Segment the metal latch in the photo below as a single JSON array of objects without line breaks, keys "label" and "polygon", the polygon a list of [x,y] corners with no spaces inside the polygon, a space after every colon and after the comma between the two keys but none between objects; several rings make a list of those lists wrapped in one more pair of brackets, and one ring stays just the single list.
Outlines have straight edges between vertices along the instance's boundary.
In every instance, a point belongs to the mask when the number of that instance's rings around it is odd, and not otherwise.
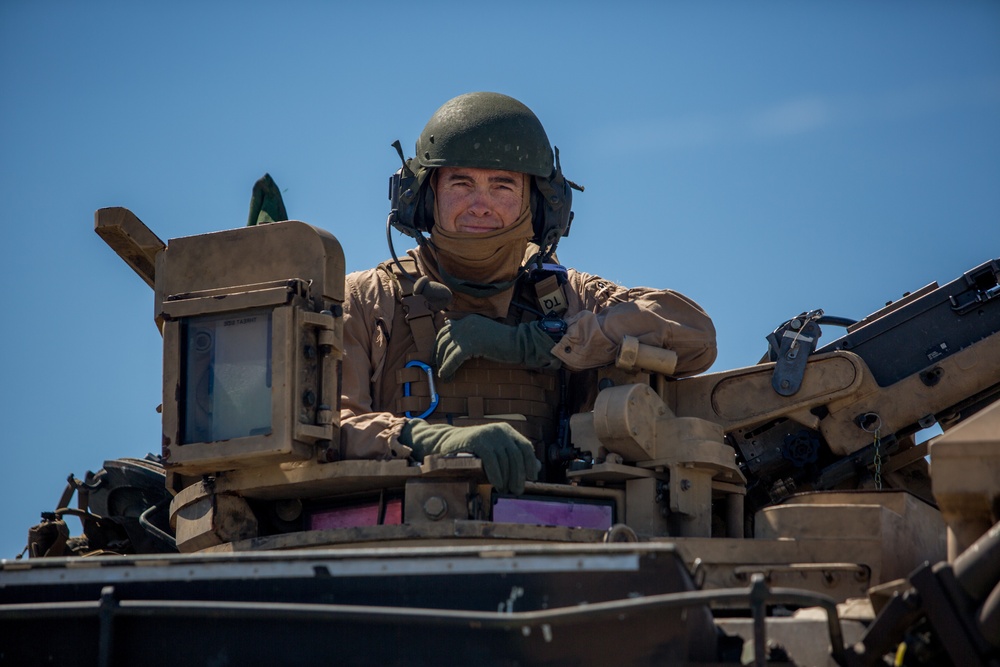
[{"label": "metal latch", "polygon": [[809,357],[814,351],[821,334],[818,322],[825,311],[818,309],[804,313],[784,324],[767,337],[771,347],[772,354],[776,363],[772,379],[772,387],[780,396],[793,396],[800,389]]}]

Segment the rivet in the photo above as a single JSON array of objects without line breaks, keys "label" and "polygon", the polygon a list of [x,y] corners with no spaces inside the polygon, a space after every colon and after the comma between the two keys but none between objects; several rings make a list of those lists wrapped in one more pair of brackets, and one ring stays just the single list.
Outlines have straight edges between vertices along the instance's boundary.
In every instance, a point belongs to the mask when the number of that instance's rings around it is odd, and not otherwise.
[{"label": "rivet", "polygon": [[427,517],[433,521],[436,521],[444,517],[448,509],[446,500],[439,496],[431,496],[424,501],[423,505],[423,509]]}]

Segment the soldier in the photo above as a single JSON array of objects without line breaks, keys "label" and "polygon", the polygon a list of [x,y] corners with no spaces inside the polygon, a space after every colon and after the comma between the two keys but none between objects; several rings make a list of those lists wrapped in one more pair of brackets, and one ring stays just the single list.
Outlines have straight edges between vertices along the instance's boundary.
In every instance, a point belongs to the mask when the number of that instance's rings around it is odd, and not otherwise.
[{"label": "soldier", "polygon": [[505,95],[481,92],[463,95],[446,102],[430,119],[416,143],[416,157],[406,162],[392,181],[390,224],[417,240],[417,248],[374,269],[348,274],[345,304],[341,452],[347,458],[413,457],[468,452],[481,458],[489,482],[502,492],[523,493],[525,480],[536,480],[550,449],[565,449],[569,414],[592,406],[597,368],[613,362],[624,335],[636,336],[642,343],[674,350],[678,356],[676,376],[691,375],[707,369],[716,357],[715,331],[711,320],[697,304],[674,291],[624,287],[559,265],[553,252],[571,223],[571,189],[580,189],[565,178],[540,121],[527,106]]}]

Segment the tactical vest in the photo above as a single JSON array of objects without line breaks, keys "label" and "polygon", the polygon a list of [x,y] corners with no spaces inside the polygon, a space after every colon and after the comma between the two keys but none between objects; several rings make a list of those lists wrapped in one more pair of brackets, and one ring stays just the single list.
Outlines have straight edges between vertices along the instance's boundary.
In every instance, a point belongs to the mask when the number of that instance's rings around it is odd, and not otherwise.
[{"label": "tactical vest", "polygon": [[[505,421],[538,446],[553,442],[556,436],[559,402],[559,371],[530,369],[525,367],[499,363],[480,358],[467,360],[457,371],[452,381],[445,382],[434,376],[439,402],[435,410],[424,418],[428,422],[467,426]],[[388,273],[399,285],[399,297],[392,319],[385,360],[386,375],[380,388],[379,405],[398,415],[418,416],[430,406],[431,388],[427,372],[423,368],[405,365],[411,361],[418,360],[430,366],[436,374],[433,362],[434,340],[445,319],[444,312],[432,312],[423,296],[413,294],[413,281],[391,262],[385,262],[377,268]],[[532,312],[511,307],[506,323],[515,324],[537,318]],[[416,262],[407,256],[399,261],[412,276],[417,274]]]}]

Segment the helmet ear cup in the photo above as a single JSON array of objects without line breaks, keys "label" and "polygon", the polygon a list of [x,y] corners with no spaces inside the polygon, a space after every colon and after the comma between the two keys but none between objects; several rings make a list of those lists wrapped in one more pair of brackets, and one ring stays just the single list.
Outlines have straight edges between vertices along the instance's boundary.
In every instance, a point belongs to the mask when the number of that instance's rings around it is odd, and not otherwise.
[{"label": "helmet ear cup", "polygon": [[547,178],[534,177],[532,197],[537,199],[537,204],[532,204],[536,215],[533,221],[535,234],[533,241],[545,252],[553,252],[560,239],[568,234],[572,216],[572,189],[558,168]]},{"label": "helmet ear cup", "polygon": [[433,194],[428,184],[428,168],[417,167],[416,173],[411,169],[414,164],[411,159],[390,178],[390,187],[389,196],[391,204],[390,222],[393,227],[405,235],[415,238],[428,231],[433,224]]},{"label": "helmet ear cup", "polygon": [[544,234],[545,220],[545,214],[542,200],[535,182],[536,178],[530,178],[530,193],[529,206],[532,213],[533,236],[532,241],[539,245]]},{"label": "helmet ear cup", "polygon": [[417,206],[416,210],[417,214],[417,225],[420,231],[429,233],[434,224],[435,198],[434,191],[430,183],[431,178],[427,178],[422,185],[418,198]]}]

